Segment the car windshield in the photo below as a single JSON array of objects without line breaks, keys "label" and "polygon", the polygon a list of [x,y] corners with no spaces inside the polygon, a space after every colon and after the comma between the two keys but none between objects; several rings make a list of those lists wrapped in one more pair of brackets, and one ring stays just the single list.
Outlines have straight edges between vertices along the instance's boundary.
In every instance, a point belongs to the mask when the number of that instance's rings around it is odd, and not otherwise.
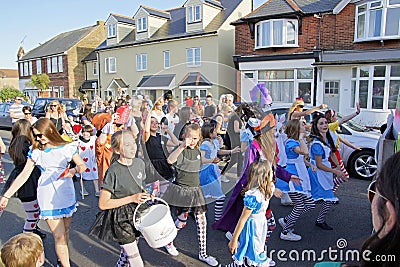
[{"label": "car windshield", "polygon": [[[344,124],[353,130],[359,132],[367,132],[372,130],[364,126],[351,119]],[[343,116],[342,114],[338,114],[338,118],[340,119],[344,117]]]},{"label": "car windshield", "polygon": [[36,110],[44,110],[44,109],[46,105],[46,101],[45,99],[41,100],[43,99],[37,99],[35,103],[34,108]]},{"label": "car windshield", "polygon": [[81,103],[80,101],[64,100],[59,101],[66,106],[66,110],[72,110],[79,109],[81,107]]}]

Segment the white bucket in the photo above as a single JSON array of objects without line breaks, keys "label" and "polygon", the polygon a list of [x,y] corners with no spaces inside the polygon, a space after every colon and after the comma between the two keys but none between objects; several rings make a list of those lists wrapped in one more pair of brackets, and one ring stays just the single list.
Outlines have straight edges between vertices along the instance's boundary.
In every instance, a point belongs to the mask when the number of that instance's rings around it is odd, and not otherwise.
[{"label": "white bucket", "polygon": [[133,217],[134,223],[135,228],[140,231],[150,247],[157,248],[163,247],[168,244],[174,240],[177,234],[177,230],[171,215],[169,205],[162,199],[158,198],[154,198],[154,199],[162,202],[166,205],[160,204],[156,204],[151,206],[147,209],[144,212],[140,217],[136,219],[136,215],[137,211],[141,204],[136,207]]}]

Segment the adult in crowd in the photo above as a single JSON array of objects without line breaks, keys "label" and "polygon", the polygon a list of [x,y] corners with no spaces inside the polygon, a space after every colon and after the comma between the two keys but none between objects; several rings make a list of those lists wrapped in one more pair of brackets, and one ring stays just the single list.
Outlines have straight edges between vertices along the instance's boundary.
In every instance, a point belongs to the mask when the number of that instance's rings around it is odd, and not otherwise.
[{"label": "adult in crowd", "polygon": [[95,112],[100,113],[101,113],[105,112],[106,108],[106,107],[103,101],[102,100],[98,100],[97,105],[97,111]]},{"label": "adult in crowd", "polygon": [[92,104],[86,104],[84,108],[83,115],[82,113],[81,121],[82,125],[92,125],[92,120],[94,116],[93,111],[92,113],[92,108],[93,108]]},{"label": "adult in crowd", "polygon": [[[79,156],[76,143],[69,143],[64,140],[58,132],[51,120],[47,118],[40,118],[32,127],[32,133],[35,139],[33,143],[32,148],[29,152],[27,161],[22,171],[4,194],[0,200],[0,209],[4,209],[7,205],[10,198],[29,178],[35,166],[39,166],[42,171],[39,179],[37,191],[37,197],[40,210],[40,218],[45,220],[54,236],[56,253],[58,257],[57,265],[65,267],[70,267],[68,246],[70,225],[73,213],[77,211],[77,204],[74,185],[71,178],[76,174],[85,171],[86,167],[83,161]],[[70,169],[68,166],[72,159],[77,166]]]},{"label": "adult in crowd", "polygon": [[[371,203],[372,222],[374,230],[373,234],[363,244],[360,254],[365,256],[360,257],[359,267],[392,267],[399,266],[400,252],[400,180],[397,178],[400,171],[400,153],[396,153],[389,158],[386,162],[378,175],[376,180],[371,183],[368,189],[368,198]],[[315,267],[324,267],[355,266],[352,264],[348,264],[341,262],[322,262],[316,264]],[[393,257],[397,260],[394,261],[375,261],[385,255]]]},{"label": "adult in crowd", "polygon": [[153,107],[153,103],[149,96],[150,95],[144,95],[144,98],[143,99],[148,102],[149,108],[152,109]]},{"label": "adult in crowd", "polygon": [[178,124],[179,120],[179,116],[177,115],[178,109],[178,102],[175,100],[172,99],[168,101],[168,106],[167,110],[168,110],[167,114],[165,116],[168,122],[168,127],[170,128],[171,132],[173,132],[176,125]]},{"label": "adult in crowd", "polygon": [[22,109],[24,115],[24,119],[28,120],[32,125],[37,121],[37,118],[32,115],[32,108],[29,106],[24,106]]},{"label": "adult in crowd", "polygon": [[207,94],[204,107],[211,106],[216,106],[216,104],[214,103],[212,94]]},{"label": "adult in crowd", "polygon": [[160,124],[162,118],[166,116],[162,110],[163,104],[164,104],[162,99],[160,99],[155,102],[155,103],[151,113],[151,117],[155,117]]},{"label": "adult in crowd", "polygon": [[236,107],[234,103],[234,96],[231,94],[227,94],[226,97],[226,103],[233,111],[236,110]]},{"label": "adult in crowd", "polygon": [[204,113],[204,106],[200,103],[200,99],[198,95],[194,96],[193,101],[192,109],[195,116],[198,116],[203,117]]},{"label": "adult in crowd", "polygon": [[15,102],[11,105],[9,110],[10,116],[12,120],[12,124],[13,124],[18,120],[24,118],[24,115],[22,110],[23,106],[22,101],[23,101],[22,97],[18,96],[15,98]]},{"label": "adult in crowd", "polygon": [[183,134],[185,125],[189,123],[191,118],[191,108],[186,106],[187,107],[182,107],[179,112],[179,121],[175,126],[175,128],[173,132],[176,137],[181,141],[183,140],[182,136]]},{"label": "adult in crowd", "polygon": [[223,105],[227,103],[227,99],[226,94],[224,94],[220,95],[220,97],[218,106],[218,110],[221,111]]},{"label": "adult in crowd", "polygon": [[49,105],[49,109],[46,113],[45,117],[51,120],[52,121],[56,128],[59,134],[63,134],[64,129],[62,128],[66,125],[65,124],[66,119],[67,121],[66,114],[62,111],[60,103],[58,100],[52,100]]},{"label": "adult in crowd", "polygon": [[303,111],[304,107],[304,100],[301,98],[296,98],[292,105],[289,109],[288,118],[288,120],[294,119],[298,119],[304,121],[304,117],[313,113],[321,109],[327,108],[327,105],[325,104],[321,104],[321,105],[317,107],[311,108],[305,111]]},{"label": "adult in crowd", "polygon": [[[25,119],[20,119],[13,126],[11,133],[12,136],[9,147],[9,154],[15,166],[10,175],[3,189],[2,195],[8,189],[16,178],[22,171],[27,161],[29,148],[32,144],[31,123]],[[39,216],[40,210],[37,199],[37,192],[38,182],[41,172],[39,168],[35,166],[32,172],[27,180],[17,192],[17,197],[20,199],[26,214],[26,219],[23,230],[25,232],[32,232],[37,234],[42,238],[47,236],[39,230],[37,224],[39,220]]]}]

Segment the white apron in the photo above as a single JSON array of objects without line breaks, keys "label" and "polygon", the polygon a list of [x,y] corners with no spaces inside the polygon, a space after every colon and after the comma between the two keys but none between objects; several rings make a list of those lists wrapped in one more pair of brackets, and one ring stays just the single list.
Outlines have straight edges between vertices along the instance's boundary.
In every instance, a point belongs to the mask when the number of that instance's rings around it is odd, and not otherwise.
[{"label": "white apron", "polygon": [[[324,171],[319,169],[318,168],[317,173],[318,181],[324,190],[328,190],[333,189],[334,185],[333,180],[333,173]],[[318,140],[314,139],[313,143],[311,144],[319,144],[323,147],[325,156],[325,158],[322,158],[322,164],[330,168],[331,168],[331,165],[328,159],[330,154],[331,149]],[[316,161],[312,159],[311,158],[311,163],[316,166]]]}]

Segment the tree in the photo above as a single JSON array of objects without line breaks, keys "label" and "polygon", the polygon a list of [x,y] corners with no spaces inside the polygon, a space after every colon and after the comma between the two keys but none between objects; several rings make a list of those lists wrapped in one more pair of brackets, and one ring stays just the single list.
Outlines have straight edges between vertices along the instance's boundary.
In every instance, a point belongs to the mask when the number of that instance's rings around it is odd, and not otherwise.
[{"label": "tree", "polygon": [[23,93],[17,89],[13,87],[7,87],[7,86],[0,90],[0,98],[2,102],[6,101],[8,99],[13,99],[18,96],[23,97],[24,97]]},{"label": "tree", "polygon": [[43,74],[33,75],[32,74],[31,79],[30,81],[25,83],[26,86],[35,87],[39,90],[42,91],[48,89],[50,84],[50,80],[48,75],[44,73]]}]

